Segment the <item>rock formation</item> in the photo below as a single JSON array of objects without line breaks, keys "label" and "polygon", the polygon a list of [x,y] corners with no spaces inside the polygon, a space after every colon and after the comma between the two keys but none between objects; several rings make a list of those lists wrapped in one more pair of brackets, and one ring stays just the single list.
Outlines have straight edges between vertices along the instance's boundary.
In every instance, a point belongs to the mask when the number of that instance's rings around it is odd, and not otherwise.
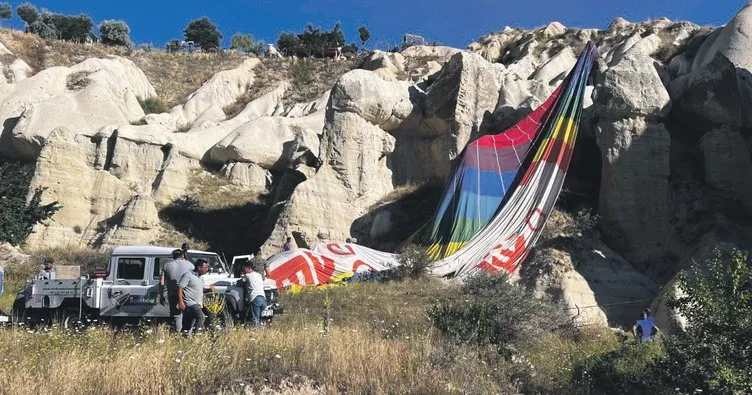
[{"label": "rock formation", "polygon": [[217,73],[179,105],[162,114],[145,114],[138,101],[156,95],[145,74],[126,58],[90,59],[70,67],[53,67],[31,75],[29,67],[0,45],[4,78],[0,80],[0,157],[36,162],[31,188],[44,187],[43,202],[59,201],[62,207],[50,220],[36,226],[26,243],[30,246],[80,245],[97,246],[156,242],[167,224],[160,214],[194,187],[191,174],[201,169],[241,191],[245,201],[267,207],[251,220],[267,253],[275,253],[290,234],[306,243],[342,241],[364,225],[373,238],[382,237],[397,223],[382,206],[397,201],[390,194],[397,188],[423,183],[442,184],[468,142],[486,133],[497,133],[514,124],[546,99],[563,80],[588,40],[595,42],[601,54],[585,104],[581,134],[593,151],[575,151],[575,167],[588,165],[590,200],[599,212],[601,234],[574,250],[555,243],[540,245],[536,260],[518,278],[535,293],[554,295],[570,307],[634,303],[629,309],[590,308],[580,319],[601,324],[626,322],[665,284],[688,259],[702,256],[693,246],[727,241],[748,249],[744,234],[749,229],[724,207],[739,207],[751,213],[752,184],[749,180],[752,120],[752,54],[749,44],[752,9],[749,2],[724,28],[715,29],[662,19],[635,24],[618,17],[605,30],[568,28],[557,21],[535,30],[507,28],[483,37],[463,49],[434,46],[412,46],[398,53],[373,51],[357,69],[342,75],[332,89],[309,103],[287,103],[285,98],[294,85],[285,81],[263,88],[238,114],[229,119],[223,110],[257,86],[259,59],[249,58],[233,69]]}]

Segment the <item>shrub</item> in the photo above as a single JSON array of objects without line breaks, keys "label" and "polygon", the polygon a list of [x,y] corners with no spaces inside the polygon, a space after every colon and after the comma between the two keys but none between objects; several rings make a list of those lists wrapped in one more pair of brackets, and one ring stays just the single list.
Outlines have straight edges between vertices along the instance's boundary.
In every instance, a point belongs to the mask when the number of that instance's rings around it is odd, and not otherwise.
[{"label": "shrub", "polygon": [[688,393],[700,390],[704,393],[717,393],[722,394],[747,393],[752,390],[752,370],[749,365],[752,352],[751,340],[752,336],[752,268],[746,252],[737,250],[722,252],[718,248],[704,266],[695,264],[689,270],[678,275],[681,289],[685,292],[685,296],[669,298],[669,306],[678,309],[687,319],[687,329],[670,338],[666,346],[666,358],[657,367],[657,372],[662,373],[665,382],[669,388],[678,388],[681,392]]},{"label": "shrub", "polygon": [[311,84],[315,81],[315,65],[312,59],[300,59],[293,63],[290,69],[292,77],[292,82],[293,88],[297,90]]},{"label": "shrub", "polygon": [[297,49],[300,44],[300,40],[296,34],[291,32],[282,32],[278,38],[277,45],[279,49],[283,54],[288,55],[293,55]]},{"label": "shrub", "polygon": [[536,298],[510,282],[507,274],[503,273],[492,275],[482,272],[468,278],[461,288],[461,298],[447,299],[432,307],[429,314],[436,328],[453,341],[460,343],[473,343],[478,345],[493,344],[501,351],[508,347],[533,339],[541,332],[564,328],[568,325],[563,309],[551,303]]},{"label": "shrub", "polygon": [[0,206],[0,242],[8,242],[13,245],[22,244],[31,232],[34,225],[49,218],[61,208],[56,201],[45,205],[41,204],[42,188],[36,188],[27,204],[28,189],[34,172],[34,166],[15,162],[0,163],[0,198],[2,202]]},{"label": "shrub", "polygon": [[371,37],[371,35],[369,31],[366,26],[360,26],[358,29],[359,37],[363,48],[364,46],[365,48],[366,43]]},{"label": "shrub", "polygon": [[391,268],[389,279],[397,280],[412,279],[417,279],[423,276],[427,271],[431,264],[431,261],[424,249],[418,246],[413,245],[409,245],[403,249],[397,258],[398,264]]},{"label": "shrub", "polygon": [[33,22],[27,26],[26,31],[29,33],[35,34],[44,39],[54,39],[58,38],[59,34],[55,27],[47,24],[43,21],[38,19]]},{"label": "shrub", "polygon": [[123,46],[130,47],[132,44],[129,36],[131,29],[124,21],[116,20],[106,20],[101,22],[99,26],[101,42],[106,45],[117,46]]},{"label": "shrub", "polygon": [[576,367],[572,375],[572,386],[583,389],[585,393],[599,394],[634,393],[661,393],[663,388],[658,382],[657,378],[653,371],[653,364],[666,354],[662,342],[654,342],[652,343],[641,343],[626,345],[620,349],[612,351],[602,355],[598,355],[587,359]]},{"label": "shrub", "polygon": [[223,37],[221,33],[214,24],[206,17],[202,17],[202,18],[191,21],[185,29],[184,32],[186,41],[192,41],[199,45],[203,50],[207,50],[219,47],[220,41]]},{"label": "shrub", "polygon": [[29,25],[39,19],[39,13],[36,7],[31,4],[27,2],[19,5],[16,9],[16,12],[20,19],[24,21],[28,25]]},{"label": "shrub", "polygon": [[264,43],[263,41],[258,41],[254,40],[253,36],[248,34],[236,33],[231,39],[231,49],[235,49],[240,50],[244,52],[250,53],[259,54],[262,50]]},{"label": "shrub", "polygon": [[67,89],[72,90],[80,90],[85,88],[90,82],[88,77],[90,73],[87,71],[79,71],[68,75],[66,81],[66,85]]},{"label": "shrub", "polygon": [[10,19],[12,16],[12,8],[10,4],[6,2],[4,3],[0,3],[0,19]]},{"label": "shrub", "polygon": [[169,111],[167,104],[158,97],[151,97],[144,99],[139,99],[139,103],[141,106],[145,114],[160,113],[164,113]]}]

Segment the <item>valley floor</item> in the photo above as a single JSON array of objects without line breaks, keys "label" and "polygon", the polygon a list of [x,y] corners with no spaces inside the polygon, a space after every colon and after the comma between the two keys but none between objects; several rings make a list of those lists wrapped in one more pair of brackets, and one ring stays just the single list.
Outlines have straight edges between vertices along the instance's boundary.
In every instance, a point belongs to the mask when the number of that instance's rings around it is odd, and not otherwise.
[{"label": "valley floor", "polygon": [[144,327],[130,332],[114,334],[109,328],[91,328],[82,333],[71,334],[58,329],[32,331],[21,328],[0,330],[0,392],[7,394],[181,394],[204,393],[506,393],[530,392],[551,393],[570,392],[573,367],[586,358],[616,349],[620,343],[611,330],[583,332],[573,339],[551,333],[522,348],[520,357],[506,358],[494,347],[453,344],[433,327],[426,311],[445,298],[461,298],[458,288],[441,280],[425,278],[398,282],[353,284],[329,289],[311,289],[298,294],[283,294],[285,314],[276,319],[272,327],[259,331],[239,327],[217,335],[206,334],[190,339],[169,335],[164,327]]}]

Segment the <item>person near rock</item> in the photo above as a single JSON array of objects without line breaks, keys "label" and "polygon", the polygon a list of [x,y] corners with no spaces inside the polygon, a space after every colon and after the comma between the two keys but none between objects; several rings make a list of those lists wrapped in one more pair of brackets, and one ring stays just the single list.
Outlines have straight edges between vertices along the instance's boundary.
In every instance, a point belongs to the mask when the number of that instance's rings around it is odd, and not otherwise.
[{"label": "person near rock", "polygon": [[[178,283],[178,307],[183,313],[183,319],[182,326],[183,330],[187,336],[191,336],[197,331],[203,330],[206,317],[203,311],[203,295],[205,291],[204,282],[202,276],[208,272],[208,262],[204,259],[198,259],[195,264],[195,271],[188,270],[181,278]],[[213,293],[215,287],[212,283],[209,287]]]},{"label": "person near rock", "polygon": [[649,342],[653,340],[655,336],[659,333],[659,328],[655,325],[654,321],[650,320],[647,312],[643,311],[641,315],[641,319],[637,320],[632,329],[635,336],[640,342]]},{"label": "person near rock", "polygon": [[258,264],[254,265],[253,261],[248,261],[243,266],[243,285],[244,287],[245,317],[251,316],[255,327],[261,326],[261,314],[266,309],[267,305],[264,289],[264,279],[263,272],[266,268]]},{"label": "person near rock", "polygon": [[42,280],[52,280],[56,279],[56,273],[53,258],[48,257],[43,259],[44,268],[37,274],[37,279]]},{"label": "person near rock", "polygon": [[194,266],[188,261],[183,258],[183,250],[179,249],[175,249],[172,253],[173,260],[164,265],[160,276],[159,289],[160,304],[165,305],[164,289],[166,285],[167,291],[167,297],[169,305],[170,313],[171,330],[178,333],[182,331],[183,315],[182,310],[178,308],[178,282],[183,276],[186,273],[193,270]]},{"label": "person near rock", "polygon": [[643,313],[647,315],[648,318],[647,319],[654,323],[655,323],[655,318],[650,308],[645,308],[643,311]]},{"label": "person near rock", "polygon": [[188,252],[189,248],[190,248],[188,243],[184,243],[181,245],[181,249],[183,252],[183,259],[188,260]]},{"label": "person near rock", "polygon": [[283,246],[283,250],[284,252],[292,250],[292,239],[291,237],[287,237],[286,241]]}]

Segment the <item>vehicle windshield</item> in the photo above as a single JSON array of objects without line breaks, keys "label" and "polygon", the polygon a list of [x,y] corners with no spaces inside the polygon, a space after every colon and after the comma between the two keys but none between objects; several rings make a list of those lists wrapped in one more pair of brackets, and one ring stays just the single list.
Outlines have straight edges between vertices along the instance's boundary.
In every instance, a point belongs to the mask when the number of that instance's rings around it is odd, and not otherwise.
[{"label": "vehicle windshield", "polygon": [[214,254],[195,254],[188,252],[188,260],[195,264],[195,263],[199,258],[207,260],[209,268],[208,273],[218,273],[220,274],[227,273],[227,270],[224,264],[221,260],[218,255]]}]

